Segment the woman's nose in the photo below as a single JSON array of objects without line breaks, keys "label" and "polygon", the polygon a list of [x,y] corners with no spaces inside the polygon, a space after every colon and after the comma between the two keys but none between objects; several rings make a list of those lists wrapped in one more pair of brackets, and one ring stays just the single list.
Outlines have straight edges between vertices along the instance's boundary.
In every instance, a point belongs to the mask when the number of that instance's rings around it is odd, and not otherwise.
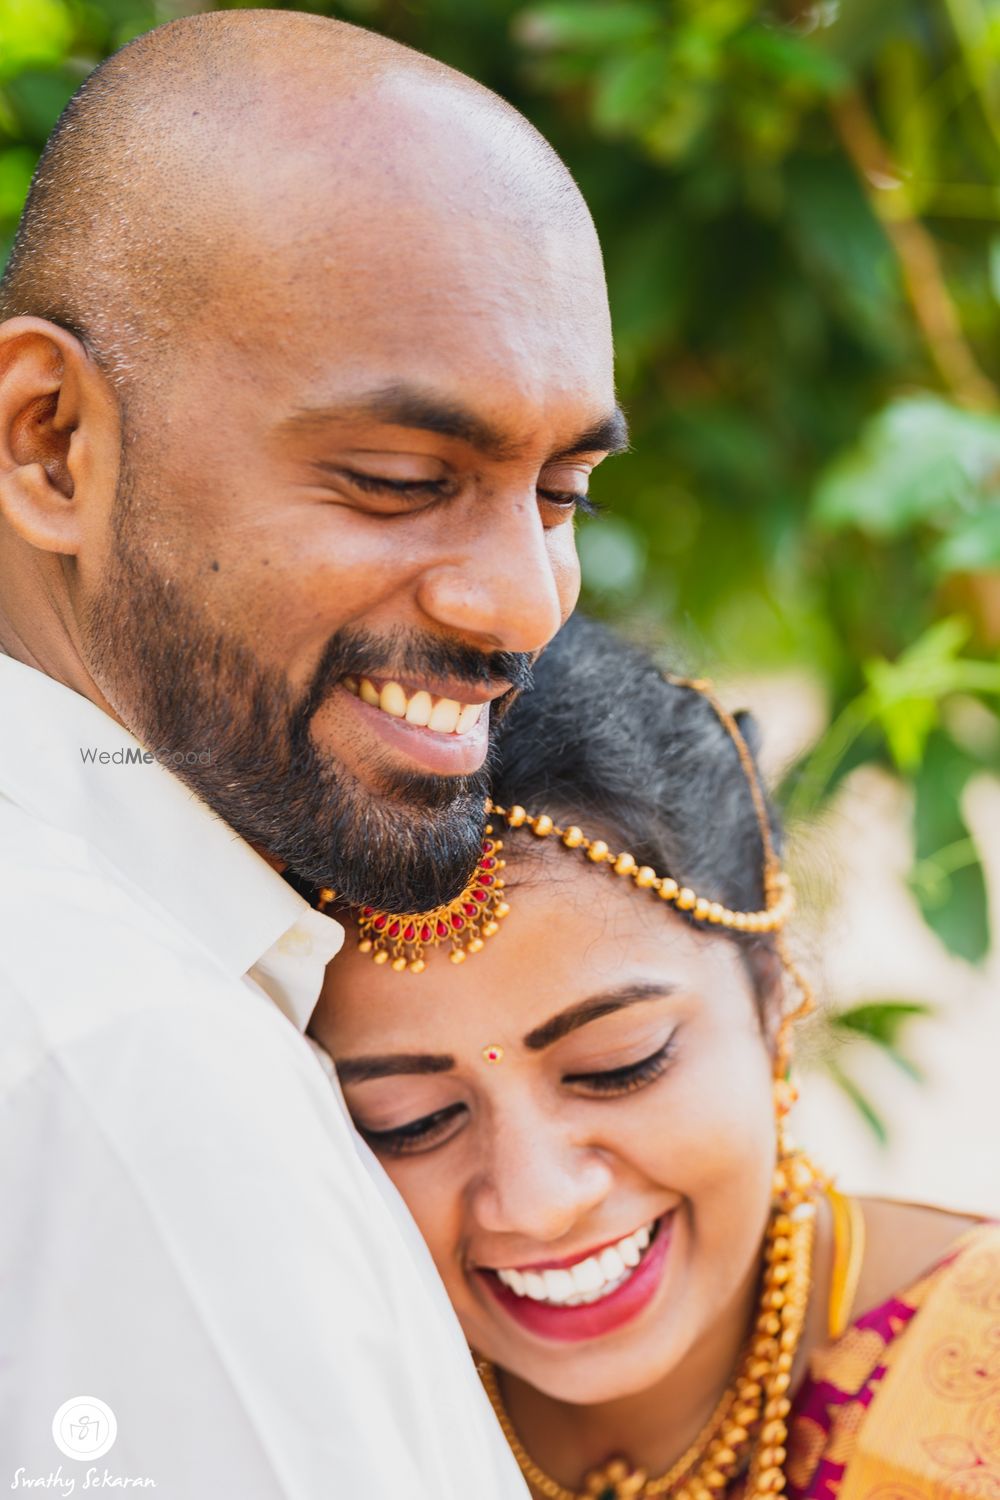
[{"label": "woman's nose", "polygon": [[473,1189],[471,1206],[478,1226],[488,1233],[513,1235],[542,1244],[558,1243],[603,1202],[613,1186],[613,1171],[609,1159],[596,1148],[559,1137],[544,1139],[535,1131],[529,1141],[521,1131],[506,1127],[495,1131],[490,1158]]}]

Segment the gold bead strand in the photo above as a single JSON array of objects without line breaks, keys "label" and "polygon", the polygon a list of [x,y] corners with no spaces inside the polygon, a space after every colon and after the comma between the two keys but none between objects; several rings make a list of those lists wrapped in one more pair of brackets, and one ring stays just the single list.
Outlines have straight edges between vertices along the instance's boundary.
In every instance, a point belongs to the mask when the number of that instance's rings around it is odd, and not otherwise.
[{"label": "gold bead strand", "polygon": [[787,1452],[788,1415],[791,1409],[790,1391],[792,1365],[801,1339],[808,1302],[815,1223],[815,1204],[803,1198],[789,1213],[779,1212],[775,1217],[775,1234],[769,1247],[772,1260],[767,1280],[781,1295],[777,1332],[768,1322],[768,1370],[763,1381],[762,1423],[749,1474],[745,1500],[763,1500],[780,1494],[787,1484],[784,1469]]}]

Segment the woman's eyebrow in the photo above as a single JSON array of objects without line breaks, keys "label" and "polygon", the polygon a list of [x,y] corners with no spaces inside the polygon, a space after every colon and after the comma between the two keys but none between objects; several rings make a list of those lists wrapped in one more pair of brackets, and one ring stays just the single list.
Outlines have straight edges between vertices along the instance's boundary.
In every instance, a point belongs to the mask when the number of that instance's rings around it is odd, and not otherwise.
[{"label": "woman's eyebrow", "polygon": [[674,992],[676,986],[666,982],[629,984],[597,994],[567,1009],[528,1033],[523,1040],[523,1046],[532,1051],[543,1050],[573,1031],[597,1019],[643,1001],[664,998]]},{"label": "woman's eyebrow", "polygon": [[[597,1019],[643,1001],[668,997],[677,987],[666,982],[626,985],[600,993],[567,1009],[528,1033],[522,1044],[531,1051],[543,1050],[571,1032]],[[391,1076],[447,1073],[456,1067],[455,1057],[447,1054],[400,1054],[335,1059],[337,1075],[342,1084],[363,1082]]]},{"label": "woman's eyebrow", "polygon": [[391,1054],[376,1056],[364,1056],[355,1058],[335,1059],[336,1072],[341,1083],[354,1083],[398,1075],[438,1074],[452,1070],[455,1066],[455,1058],[449,1055],[417,1054]]}]

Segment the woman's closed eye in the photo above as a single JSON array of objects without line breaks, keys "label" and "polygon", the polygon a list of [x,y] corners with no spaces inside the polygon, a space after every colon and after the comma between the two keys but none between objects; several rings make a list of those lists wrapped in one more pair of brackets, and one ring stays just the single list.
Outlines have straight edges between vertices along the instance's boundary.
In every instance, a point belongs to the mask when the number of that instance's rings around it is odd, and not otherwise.
[{"label": "woman's closed eye", "polygon": [[563,1075],[563,1082],[577,1089],[582,1088],[605,1097],[614,1097],[631,1093],[656,1081],[668,1068],[673,1058],[676,1047],[675,1036],[673,1032],[660,1047],[639,1061],[611,1069]]},{"label": "woman's closed eye", "polygon": [[374,1150],[393,1155],[406,1155],[442,1144],[456,1132],[460,1116],[466,1112],[466,1106],[462,1103],[456,1103],[400,1126],[382,1130],[372,1130],[358,1123],[358,1130]]}]

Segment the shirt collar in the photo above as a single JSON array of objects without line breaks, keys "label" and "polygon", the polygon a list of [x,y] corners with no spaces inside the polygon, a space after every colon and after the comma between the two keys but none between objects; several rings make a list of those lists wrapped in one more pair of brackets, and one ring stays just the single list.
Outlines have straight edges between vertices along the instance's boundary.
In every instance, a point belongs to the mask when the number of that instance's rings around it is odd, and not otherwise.
[{"label": "shirt collar", "polygon": [[233,977],[253,974],[290,1019],[304,1030],[317,998],[324,966],[343,944],[341,924],[314,910],[262,858],[169,770],[147,754],[136,739],[90,700],[39,671],[0,653],[0,713],[6,729],[0,741],[0,793],[43,821],[81,837],[192,933]]}]

